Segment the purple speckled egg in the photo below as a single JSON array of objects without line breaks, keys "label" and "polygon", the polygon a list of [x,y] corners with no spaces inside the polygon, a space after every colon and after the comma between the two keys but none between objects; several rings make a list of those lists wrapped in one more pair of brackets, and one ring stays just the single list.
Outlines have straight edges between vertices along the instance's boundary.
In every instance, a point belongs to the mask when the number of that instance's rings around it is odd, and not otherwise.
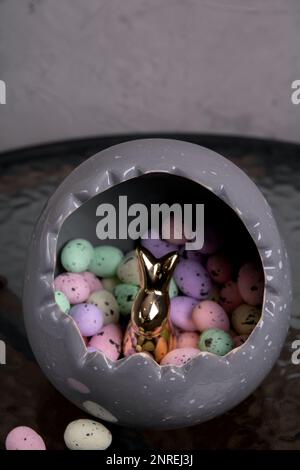
[{"label": "purple speckled egg", "polygon": [[86,301],[90,294],[90,289],[87,281],[83,278],[81,274],[75,273],[62,273],[55,278],[54,283],[55,289],[64,293],[68,299],[71,304],[78,304]]},{"label": "purple speckled egg", "polygon": [[177,285],[181,291],[186,295],[200,300],[208,297],[210,290],[212,286],[211,281],[207,272],[205,268],[199,263],[193,260],[189,260],[181,259],[175,269],[174,273],[174,277]]},{"label": "purple speckled egg", "polygon": [[156,258],[160,258],[169,253],[176,251],[178,251],[178,246],[169,242],[168,241],[154,238],[154,234],[158,233],[153,230],[147,234],[149,238],[145,239],[141,239],[141,245],[150,251]]},{"label": "purple speckled egg", "polygon": [[89,286],[91,294],[96,291],[102,290],[103,288],[102,284],[100,280],[96,275],[91,272],[87,271],[81,273],[82,277],[86,280]]},{"label": "purple speckled egg", "polygon": [[167,353],[160,363],[160,365],[168,365],[181,366],[185,364],[190,360],[200,354],[200,350],[196,348],[177,348]]},{"label": "purple speckled egg", "polygon": [[104,319],[104,313],[98,308],[92,304],[82,303],[72,307],[69,313],[76,323],[82,335],[89,337],[94,335],[98,333],[101,329],[103,325]]},{"label": "purple speckled egg", "polygon": [[6,450],[46,450],[46,447],[44,441],[40,435],[35,431],[31,428],[26,426],[18,426],[10,431],[6,438],[5,444]]},{"label": "purple speckled egg", "polygon": [[193,331],[197,330],[197,328],[193,321],[192,316],[192,312],[194,308],[197,304],[198,300],[191,297],[183,296],[178,296],[171,299],[170,306],[170,320],[173,325],[185,331]]},{"label": "purple speckled egg", "polygon": [[250,262],[243,265],[240,269],[238,276],[238,285],[239,291],[244,302],[250,305],[257,305],[261,304],[263,300],[264,284],[264,276],[263,271],[258,264],[253,262]]},{"label": "purple speckled egg", "polygon": [[201,332],[211,328],[224,330],[225,331],[229,331],[230,323],[227,315],[224,309],[217,303],[211,300],[204,300],[197,304],[193,311],[192,317],[197,329]]},{"label": "purple speckled egg", "polygon": [[118,359],[121,353],[122,337],[122,332],[120,326],[116,324],[109,324],[104,326],[98,334],[92,337],[89,343],[88,348],[92,348],[103,352],[105,356],[114,361]]},{"label": "purple speckled egg", "polygon": [[198,348],[199,340],[200,340],[200,336],[197,332],[193,331],[185,331],[178,336],[177,341],[177,348]]}]

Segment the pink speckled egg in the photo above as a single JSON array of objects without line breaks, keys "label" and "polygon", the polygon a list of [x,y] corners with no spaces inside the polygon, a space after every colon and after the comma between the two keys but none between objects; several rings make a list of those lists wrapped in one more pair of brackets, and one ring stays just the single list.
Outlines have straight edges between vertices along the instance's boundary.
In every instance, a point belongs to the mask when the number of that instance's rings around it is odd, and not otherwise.
[{"label": "pink speckled egg", "polygon": [[200,350],[197,348],[177,348],[167,353],[162,360],[160,364],[161,365],[168,365],[181,366],[187,363],[187,362],[200,354]]},{"label": "pink speckled egg", "polygon": [[120,326],[116,324],[111,323],[104,326],[98,334],[92,337],[89,343],[89,348],[95,348],[95,349],[103,352],[105,356],[114,361],[115,361],[119,358],[121,353],[122,337],[122,332]]},{"label": "pink speckled egg", "polygon": [[99,333],[103,325],[104,319],[104,313],[98,308],[92,304],[83,303],[75,305],[71,308],[69,314],[74,320],[78,326],[79,330],[83,337],[89,337]]},{"label": "pink speckled egg", "polygon": [[225,254],[221,253],[216,253],[208,258],[207,265],[207,269],[212,280],[219,284],[223,284],[231,279],[232,271],[232,265],[229,259]]},{"label": "pink speckled egg", "polygon": [[82,273],[81,272],[82,277],[86,280],[89,286],[90,292],[91,294],[96,291],[102,290],[103,288],[102,284],[98,277],[94,274],[92,272],[86,271]]},{"label": "pink speckled egg", "polygon": [[204,299],[208,297],[211,286],[211,281],[207,272],[205,268],[199,263],[195,261],[186,259],[181,259],[177,265],[174,272],[174,278],[179,289],[187,296],[192,297],[198,299]]},{"label": "pink speckled egg", "polygon": [[264,287],[264,276],[263,271],[258,264],[253,262],[250,262],[243,265],[240,269],[238,276],[238,285],[239,291],[244,302],[250,305],[257,305],[262,304],[263,299]]},{"label": "pink speckled egg", "polygon": [[189,332],[184,332],[179,335],[177,339],[177,348],[197,348],[199,343],[200,336],[197,332],[187,331]]},{"label": "pink speckled egg", "polygon": [[148,233],[149,238],[145,239],[141,239],[141,245],[150,251],[156,258],[160,258],[167,254],[178,250],[178,246],[169,242],[168,241],[154,238],[154,237],[157,233],[157,232],[153,230]]},{"label": "pink speckled egg", "polygon": [[193,320],[196,325],[198,330],[202,332],[208,329],[220,329],[225,331],[229,331],[230,323],[227,315],[224,309],[217,303],[213,301],[209,300],[205,300],[198,303],[194,309],[192,315]]},{"label": "pink speckled egg", "polygon": [[221,288],[219,302],[227,313],[230,313],[243,303],[243,300],[240,294],[237,283],[233,281],[229,281]]},{"label": "pink speckled egg", "polygon": [[84,302],[87,300],[90,294],[90,289],[87,281],[83,278],[81,274],[75,273],[62,273],[55,278],[54,283],[55,290],[63,292],[66,296],[71,304],[76,304]]},{"label": "pink speckled egg", "polygon": [[195,306],[199,301],[191,297],[183,296],[172,297],[170,304],[170,320],[173,325],[185,331],[194,331],[197,329],[193,321],[192,316],[192,312]]},{"label": "pink speckled egg", "polygon": [[6,438],[5,444],[6,450],[46,450],[45,444],[41,436],[35,431],[31,428],[26,426],[19,426],[10,431]]}]

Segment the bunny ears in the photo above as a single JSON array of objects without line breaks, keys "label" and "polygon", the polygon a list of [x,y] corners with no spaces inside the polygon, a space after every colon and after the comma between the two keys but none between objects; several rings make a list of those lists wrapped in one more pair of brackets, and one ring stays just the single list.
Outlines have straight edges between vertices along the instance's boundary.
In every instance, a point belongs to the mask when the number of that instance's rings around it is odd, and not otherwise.
[{"label": "bunny ears", "polygon": [[146,288],[158,290],[167,292],[171,278],[177,263],[179,259],[179,254],[175,252],[170,253],[160,258],[155,257],[144,247],[140,247],[135,248],[139,262],[139,267],[141,272],[142,288]]}]

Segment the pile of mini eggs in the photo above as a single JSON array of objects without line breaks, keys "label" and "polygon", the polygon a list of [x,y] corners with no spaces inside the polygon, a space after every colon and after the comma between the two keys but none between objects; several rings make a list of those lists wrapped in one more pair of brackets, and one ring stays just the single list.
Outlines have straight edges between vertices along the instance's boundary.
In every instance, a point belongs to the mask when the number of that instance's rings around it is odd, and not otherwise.
[{"label": "pile of mini eggs", "polygon": [[140,279],[138,262],[135,250],[124,255],[119,248],[109,245],[93,246],[89,241],[82,239],[71,240],[63,247],[60,258],[61,264],[65,271],[57,276],[54,281],[55,291],[55,300],[62,312],[71,316],[76,323],[89,352],[102,351],[108,359],[115,361],[122,357],[141,352],[151,356],[161,365],[182,365],[203,351],[223,356],[246,341],[261,317],[264,287],[264,276],[259,260],[252,260],[239,266],[232,262],[230,254],[221,243],[217,235],[213,233],[205,239],[204,247],[198,251],[186,251],[182,240],[178,241],[173,239],[163,240],[154,236],[150,231],[149,238],[140,240],[140,244],[146,248],[157,258],[175,251],[179,252],[180,258],[169,286],[170,304],[170,318],[160,335],[152,340],[136,337],[130,323],[131,306],[140,288]]}]

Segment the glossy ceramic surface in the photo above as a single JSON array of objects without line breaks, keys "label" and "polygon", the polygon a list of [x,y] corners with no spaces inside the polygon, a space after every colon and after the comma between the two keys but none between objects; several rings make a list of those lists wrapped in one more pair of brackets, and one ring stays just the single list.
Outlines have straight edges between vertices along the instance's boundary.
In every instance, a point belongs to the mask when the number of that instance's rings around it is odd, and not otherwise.
[{"label": "glossy ceramic surface", "polygon": [[[140,140],[110,148],[91,158],[70,174],[50,199],[39,220],[30,249],[24,288],[24,308],[26,325],[31,345],[41,367],[56,388],[75,404],[94,415],[109,421],[130,426],[172,428],[198,423],[212,418],[223,413],[241,401],[256,388],[273,366],[282,346],[288,329],[291,295],[289,269],[286,253],[269,206],[258,189],[241,170],[219,155],[207,149],[184,142],[167,140]],[[183,367],[160,366],[138,354],[111,364],[101,353],[87,354],[76,327],[70,319],[59,312],[53,300],[53,283],[57,252],[76,224],[76,214],[84,215],[83,204],[124,182],[130,187],[130,181],[138,181],[146,175],[162,174],[191,181],[191,185],[201,185],[229,205],[243,222],[255,243],[259,252],[265,272],[265,293],[263,317],[249,339],[243,346],[223,357],[217,357],[203,353]],[[70,384],[70,378],[79,382],[85,387],[75,389]],[[129,194],[136,194],[136,187],[129,189]],[[64,224],[68,217],[71,223]]]}]

